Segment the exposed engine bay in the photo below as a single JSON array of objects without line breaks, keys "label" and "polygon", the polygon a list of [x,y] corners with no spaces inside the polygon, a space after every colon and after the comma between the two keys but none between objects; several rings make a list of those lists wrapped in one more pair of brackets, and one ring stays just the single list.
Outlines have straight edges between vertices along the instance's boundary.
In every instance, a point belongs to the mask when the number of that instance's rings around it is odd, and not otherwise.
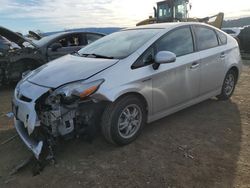
[{"label": "exposed engine bay", "polygon": [[[67,139],[83,136],[88,141],[92,141],[97,129],[98,124],[102,113],[107,102],[91,98],[89,95],[96,91],[103,80],[99,80],[88,84],[82,84],[82,82],[70,84],[55,90],[33,84],[29,82],[20,83],[15,91],[13,103],[13,111],[15,115],[17,123],[14,123],[19,134],[25,143],[32,151],[38,160],[54,159],[54,149],[60,139],[60,138]],[[37,93],[34,93],[34,86],[36,89]],[[33,94],[34,99],[30,98]]]},{"label": "exposed engine bay", "polygon": [[40,120],[41,126],[49,128],[49,134],[54,137],[62,136],[68,138],[85,133],[88,133],[89,136],[93,136],[94,133],[97,116],[101,112],[104,105],[100,105],[100,102],[98,103],[93,102],[91,99],[83,100],[76,99],[75,101],[64,101],[63,97],[59,96],[55,97],[48,97],[43,104],[43,100],[41,100],[41,103],[39,102],[36,107],[36,111],[38,112],[38,117]]}]

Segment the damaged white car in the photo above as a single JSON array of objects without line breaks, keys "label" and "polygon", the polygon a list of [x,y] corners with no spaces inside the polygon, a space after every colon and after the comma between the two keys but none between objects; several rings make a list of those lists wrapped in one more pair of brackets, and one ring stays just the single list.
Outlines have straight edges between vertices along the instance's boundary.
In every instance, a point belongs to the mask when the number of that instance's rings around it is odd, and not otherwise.
[{"label": "damaged white car", "polygon": [[195,23],[173,23],[169,24],[156,24],[128,29],[107,36],[93,43],[74,54],[68,55],[53,61],[25,75],[23,79],[17,85],[13,99],[13,111],[15,115],[15,127],[21,138],[38,159],[42,156],[47,157],[52,154],[55,140],[60,137],[72,137],[83,134],[93,136],[99,125],[105,138],[110,142],[120,145],[129,144],[139,135],[145,123],[149,123],[170,114],[207,99],[216,96],[220,99],[225,100],[231,97],[241,71],[241,60],[237,43],[232,37],[221,31],[205,24]]}]

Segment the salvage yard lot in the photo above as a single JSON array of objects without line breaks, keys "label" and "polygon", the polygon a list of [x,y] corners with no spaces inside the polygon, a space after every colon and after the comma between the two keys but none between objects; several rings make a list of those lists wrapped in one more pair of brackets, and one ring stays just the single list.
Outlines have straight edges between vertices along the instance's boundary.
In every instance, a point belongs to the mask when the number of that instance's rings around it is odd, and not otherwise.
[{"label": "salvage yard lot", "polygon": [[11,176],[9,174],[13,168],[21,162],[27,159],[31,155],[19,138],[5,144],[1,144],[7,139],[16,134],[12,124],[12,120],[4,115],[11,110],[10,105],[10,101],[13,89],[9,88],[0,89],[0,187],[42,187],[221,187],[250,187],[250,66],[250,61],[244,61],[244,66],[243,71],[235,92],[231,100],[227,101],[219,102],[215,99],[211,99],[155,122],[146,126],[141,136],[134,142],[128,146],[118,147],[106,143],[103,137],[100,134],[91,144],[79,139],[72,140],[66,143],[61,144],[56,154],[57,163],[46,167],[39,175],[33,177],[31,172],[32,166],[30,165],[26,167],[16,174]]}]

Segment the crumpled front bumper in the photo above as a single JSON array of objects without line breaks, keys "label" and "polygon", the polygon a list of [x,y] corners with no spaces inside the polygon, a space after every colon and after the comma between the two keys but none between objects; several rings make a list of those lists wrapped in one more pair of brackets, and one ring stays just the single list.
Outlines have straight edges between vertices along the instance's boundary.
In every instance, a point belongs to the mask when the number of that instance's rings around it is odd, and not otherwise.
[{"label": "crumpled front bumper", "polygon": [[16,119],[15,117],[14,120],[14,125],[20,137],[28,148],[32,151],[36,158],[39,159],[39,157],[42,151],[43,145],[43,141],[38,141],[38,142],[36,141],[32,138],[30,136],[27,131],[27,130],[24,126],[24,125],[21,121]]},{"label": "crumpled front bumper", "polygon": [[40,155],[44,144],[43,143],[42,141],[36,141],[36,138],[33,139],[31,135],[34,131],[36,127],[40,126],[40,123],[37,117],[37,115],[35,109],[36,100],[50,89],[48,88],[42,87],[31,83],[26,81],[19,83],[16,88],[14,94],[12,101],[12,110],[14,114],[15,118],[14,119],[14,125],[19,135],[25,144],[34,154],[37,159],[39,159],[39,155]]}]

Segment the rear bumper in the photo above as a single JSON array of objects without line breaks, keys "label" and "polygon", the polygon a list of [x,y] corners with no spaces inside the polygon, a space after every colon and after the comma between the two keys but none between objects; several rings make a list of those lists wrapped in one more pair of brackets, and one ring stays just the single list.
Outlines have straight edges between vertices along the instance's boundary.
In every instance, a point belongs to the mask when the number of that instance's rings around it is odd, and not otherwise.
[{"label": "rear bumper", "polygon": [[43,141],[38,141],[38,142],[31,138],[28,133],[26,128],[25,128],[23,123],[19,120],[18,121],[15,117],[14,120],[14,125],[16,129],[16,130],[20,137],[28,148],[28,149],[32,151],[36,158],[37,159],[39,159],[39,157],[42,151],[43,145]]}]

